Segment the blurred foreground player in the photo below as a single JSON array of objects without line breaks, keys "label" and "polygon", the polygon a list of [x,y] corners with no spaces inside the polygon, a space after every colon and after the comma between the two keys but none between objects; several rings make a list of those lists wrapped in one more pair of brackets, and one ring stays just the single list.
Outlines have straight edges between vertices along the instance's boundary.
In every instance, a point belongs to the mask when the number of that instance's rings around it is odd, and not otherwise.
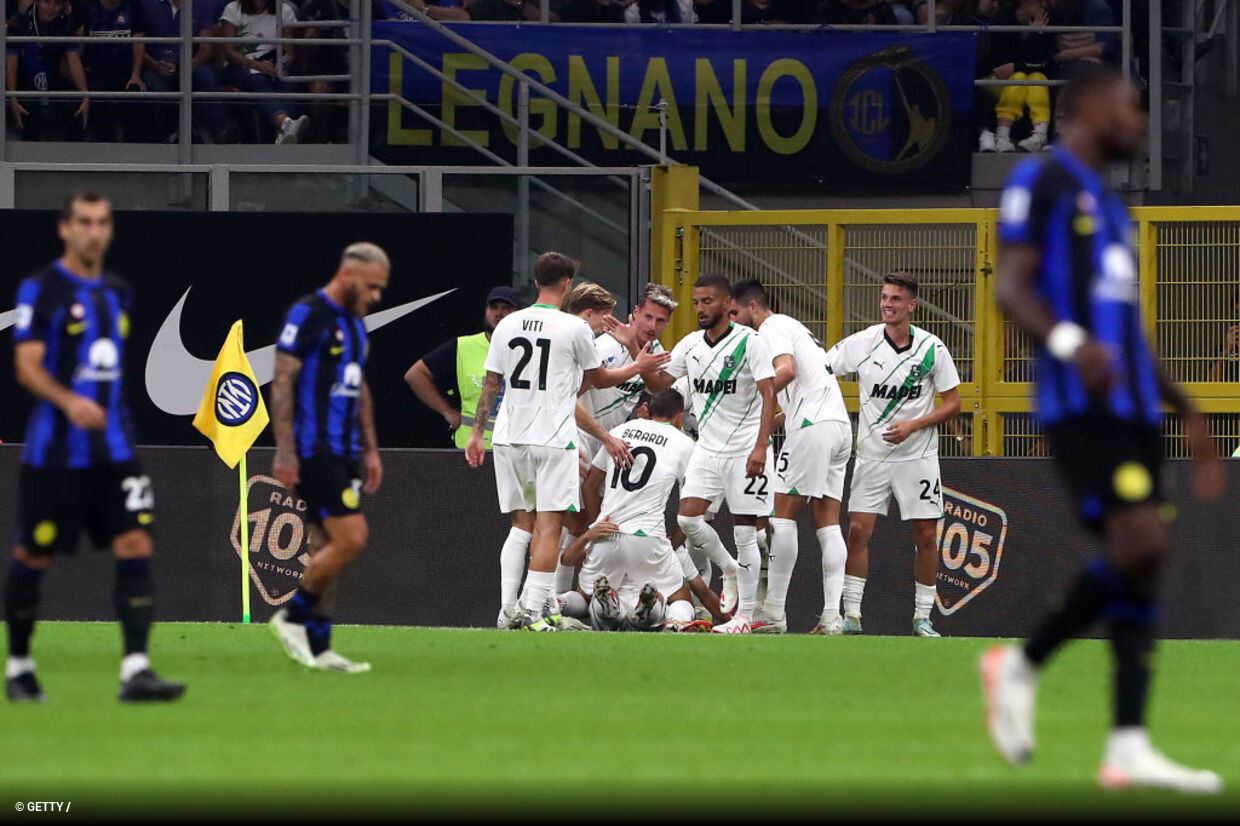
[{"label": "blurred foreground player", "polygon": [[1028,161],[1015,168],[1001,201],[999,305],[1038,345],[1037,400],[1039,415],[1079,517],[1102,540],[1104,555],[1092,560],[1073,585],[1062,608],[1047,617],[1025,645],[991,647],[980,662],[989,731],[999,752],[1012,764],[1026,763],[1033,754],[1036,673],[1064,641],[1105,616],[1115,661],[1114,720],[1097,780],[1105,788],[1151,786],[1201,793],[1220,792],[1223,783],[1216,773],[1179,766],[1151,746],[1144,720],[1154,644],[1159,571],[1170,547],[1174,508],[1161,498],[1161,401],[1166,401],[1183,416],[1186,438],[1197,460],[1196,491],[1206,499],[1221,495],[1224,475],[1204,418],[1166,374],[1143,338],[1136,265],[1130,240],[1131,218],[1119,198],[1107,190],[1102,174],[1109,162],[1133,158],[1147,127],[1135,90],[1115,69],[1098,69],[1077,77],[1063,92],[1061,141],[1047,158]]},{"label": "blurred foreground player", "polygon": [[83,525],[98,548],[110,546],[117,561],[114,598],[123,633],[124,657],[121,664],[119,700],[127,702],[173,700],[184,694],[185,684],[165,682],[151,670],[146,651],[155,609],[151,574],[153,499],[150,481],[137,463],[129,411],[123,395],[122,370],[132,299],[130,287],[103,267],[103,259],[114,233],[110,201],[97,193],[76,193],[67,200],[58,224],[65,255],[21,283],[16,300],[15,361],[17,379],[38,399],[29,423],[20,477],[18,541],[3,600],[10,648],[6,668],[6,696],[13,701],[45,701],[30,652],[41,579],[55,553],[73,553]]},{"label": "blurred foreground player", "polygon": [[[270,624],[292,659],[308,667],[350,673],[370,671],[370,664],[353,662],[331,650],[331,622],[322,600],[344,567],[357,557],[368,538],[368,523],[361,512],[360,493],[374,494],[381,484],[382,470],[374,421],[373,399],[363,373],[369,349],[364,317],[380,300],[391,276],[387,253],[373,243],[359,242],[346,247],[335,275],[326,286],[299,300],[290,310],[278,342],[270,408],[277,448],[272,475],[307,502],[315,550],[293,599],[273,615]],[[365,485],[356,460],[359,452],[364,454]]]}]

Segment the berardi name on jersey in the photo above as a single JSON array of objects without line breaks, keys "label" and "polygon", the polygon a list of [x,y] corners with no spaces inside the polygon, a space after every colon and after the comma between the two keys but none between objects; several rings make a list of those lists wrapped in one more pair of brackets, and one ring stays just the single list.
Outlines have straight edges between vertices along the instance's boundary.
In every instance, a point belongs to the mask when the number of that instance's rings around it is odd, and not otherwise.
[{"label": "berardi name on jersey", "polygon": [[643,428],[638,428],[634,427],[625,429],[621,437],[625,441],[636,440],[658,445],[662,446],[667,444],[668,440],[666,436],[662,434],[651,432]]}]

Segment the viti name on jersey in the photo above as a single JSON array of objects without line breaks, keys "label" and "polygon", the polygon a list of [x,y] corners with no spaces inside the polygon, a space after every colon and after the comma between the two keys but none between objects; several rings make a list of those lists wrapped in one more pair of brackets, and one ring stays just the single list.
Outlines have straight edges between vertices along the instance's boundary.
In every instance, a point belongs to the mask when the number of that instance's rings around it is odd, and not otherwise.
[{"label": "viti name on jersey", "polygon": [[922,392],[922,385],[901,385],[897,386],[893,385],[875,384],[870,395],[874,398],[897,399],[914,399],[919,398]]},{"label": "viti name on jersey", "polygon": [[718,379],[714,380],[706,379],[693,379],[693,386],[694,392],[700,394],[733,394],[737,392],[737,379],[732,379],[722,380]]}]

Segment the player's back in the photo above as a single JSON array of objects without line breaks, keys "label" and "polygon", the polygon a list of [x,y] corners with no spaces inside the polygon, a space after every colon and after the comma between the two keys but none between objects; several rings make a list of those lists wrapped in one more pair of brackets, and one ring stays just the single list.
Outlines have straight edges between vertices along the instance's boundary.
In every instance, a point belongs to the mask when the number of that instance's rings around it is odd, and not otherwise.
[{"label": "player's back", "polygon": [[600,366],[590,328],[585,321],[548,305],[538,304],[505,317],[494,330],[485,368],[505,378],[506,389],[494,431],[493,444],[505,445],[522,444],[565,448],[572,444],[576,436],[575,410],[584,370]]},{"label": "player's back", "polygon": [[794,361],[796,376],[779,394],[780,405],[786,415],[789,426],[806,426],[823,421],[849,421],[846,407],[837,381],[827,365],[826,352],[821,344],[803,324],[789,316],[775,313],[765,319],[758,334],[768,343],[773,359],[788,349]]},{"label": "player's back", "polygon": [[674,487],[682,480],[695,444],[693,440],[669,422],[636,419],[613,428],[610,432],[630,445],[634,463],[628,468],[619,467],[605,450],[600,450],[593,464],[605,472],[604,495],[601,513],[620,526],[621,533],[666,538],[665,516],[668,499]]}]

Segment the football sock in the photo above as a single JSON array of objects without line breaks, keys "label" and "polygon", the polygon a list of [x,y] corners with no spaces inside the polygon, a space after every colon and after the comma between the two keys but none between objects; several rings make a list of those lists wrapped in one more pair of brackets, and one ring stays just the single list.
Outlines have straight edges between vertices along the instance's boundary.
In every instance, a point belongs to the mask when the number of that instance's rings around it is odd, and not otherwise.
[{"label": "football sock", "polygon": [[140,672],[150,668],[150,664],[148,656],[145,653],[138,652],[125,655],[121,662],[119,678],[121,682],[126,682]]},{"label": "football sock", "polygon": [[122,627],[125,654],[145,653],[154,614],[154,597],[149,558],[123,559],[117,561],[114,594],[115,608]]},{"label": "football sock", "polygon": [[770,533],[774,530],[775,526],[774,520],[768,520],[770,526],[770,530],[766,529],[756,530],[756,539],[760,554],[764,558],[769,556],[770,550]]},{"label": "football sock", "polygon": [[822,571],[824,607],[821,619],[825,624],[833,621],[840,616],[840,609],[844,580],[844,568],[847,557],[847,547],[839,525],[831,525],[817,529],[816,533],[822,552]]},{"label": "football sock", "polygon": [[845,574],[843,578],[842,597],[845,617],[857,618],[861,617],[861,605],[866,582],[866,578],[853,576]]},{"label": "football sock", "polygon": [[923,619],[929,619],[936,596],[936,585],[926,585],[915,582],[915,603],[914,620]]},{"label": "football sock", "polygon": [[736,525],[733,530],[737,548],[738,613],[747,618],[753,618],[761,570],[761,557],[756,538],[756,530],[754,526]]},{"label": "football sock", "polygon": [[996,131],[996,136],[998,140],[1003,140],[1007,139],[1010,140],[1011,125],[998,125]]},{"label": "football sock", "polygon": [[17,677],[25,673],[34,673],[36,670],[36,665],[34,659],[28,656],[22,657],[9,656],[6,661],[5,678],[10,679]]},{"label": "football sock", "polygon": [[1140,726],[1124,726],[1114,728],[1109,734],[1106,742],[1104,761],[1113,762],[1121,759],[1135,750],[1149,749],[1149,736],[1147,730]]},{"label": "football sock", "polygon": [[[720,568],[724,575],[735,575],[737,571],[737,561],[730,556],[714,528],[710,526],[702,516],[688,517],[678,515],[677,520],[691,546],[695,546],[705,554],[708,560]],[[755,585],[759,567],[755,566],[754,571]]]},{"label": "football sock", "polygon": [[772,517],[770,523],[773,533],[769,555],[768,572],[768,585],[765,603],[768,618],[775,620],[784,618],[787,595],[798,555],[798,542],[797,525],[794,520]]},{"label": "football sock", "polygon": [[1131,598],[1112,601],[1107,610],[1111,617],[1111,646],[1115,660],[1114,707],[1114,722],[1116,727],[1139,727],[1144,725],[1144,715],[1151,673],[1151,663],[1155,640],[1154,624],[1155,606],[1151,600]]},{"label": "football sock", "polygon": [[691,603],[685,600],[678,600],[667,605],[666,610],[666,619],[668,622],[683,623],[687,623],[693,621],[695,617],[695,612]]},{"label": "football sock", "polygon": [[287,616],[288,621],[300,624],[305,624],[311,619],[320,600],[320,595],[308,591],[300,586],[288,603]]},{"label": "football sock", "polygon": [[516,527],[511,527],[500,553],[501,581],[501,603],[503,607],[508,608],[516,605],[526,567],[526,558],[533,534]]},{"label": "football sock", "polygon": [[569,533],[567,529],[562,528],[560,544],[557,557],[556,582],[556,594],[571,590],[575,572],[575,566],[565,566],[560,560],[567,549],[578,538]]},{"label": "football sock", "polygon": [[1025,645],[1025,655],[1034,668],[1039,668],[1063,641],[1090,625],[1102,612],[1108,600],[1108,583],[1114,576],[1104,559],[1099,558],[1092,561],[1072,587],[1063,606],[1057,611],[1046,617]]},{"label": "football sock", "polygon": [[30,650],[30,639],[33,633],[39,596],[39,587],[44,571],[29,567],[17,560],[12,560],[5,587],[4,606],[8,637],[8,652],[10,658],[28,658]]},{"label": "football sock", "polygon": [[575,590],[559,593],[559,598],[561,602],[561,613],[565,616],[581,619],[587,616],[588,612],[588,601],[584,595],[578,591]]},{"label": "football sock", "polygon": [[554,593],[555,583],[555,572],[528,571],[520,601],[521,608],[527,612],[539,613],[547,599]]},{"label": "football sock", "polygon": [[332,624],[330,618],[321,614],[316,614],[305,621],[305,626],[307,638],[311,652],[315,657],[331,648],[331,640]]}]

